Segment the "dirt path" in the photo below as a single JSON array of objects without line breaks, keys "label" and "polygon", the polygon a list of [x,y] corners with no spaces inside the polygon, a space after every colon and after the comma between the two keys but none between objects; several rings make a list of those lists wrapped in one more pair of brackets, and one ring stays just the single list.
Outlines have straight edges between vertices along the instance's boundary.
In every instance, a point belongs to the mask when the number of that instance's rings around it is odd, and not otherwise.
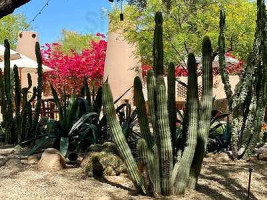
[{"label": "dirt path", "polygon": [[[37,200],[41,199],[50,200],[59,200],[63,199],[70,200],[74,199],[103,200],[132,200],[139,199],[143,200],[152,198],[141,196],[137,196],[129,179],[124,176],[116,177],[107,177],[108,183],[100,182],[92,178],[85,177],[81,168],[69,168],[55,173],[43,172],[39,172],[36,165],[30,165],[24,164],[18,168],[3,166],[0,169],[0,200]],[[220,164],[210,163],[205,162],[197,191],[187,191],[185,197],[171,197],[167,199],[205,199],[227,200],[238,199],[246,199],[248,179],[248,170],[249,164],[245,162]],[[251,193],[251,199],[258,199],[260,200],[267,199],[267,164],[263,162],[258,162],[252,165],[254,169],[252,176]]]}]

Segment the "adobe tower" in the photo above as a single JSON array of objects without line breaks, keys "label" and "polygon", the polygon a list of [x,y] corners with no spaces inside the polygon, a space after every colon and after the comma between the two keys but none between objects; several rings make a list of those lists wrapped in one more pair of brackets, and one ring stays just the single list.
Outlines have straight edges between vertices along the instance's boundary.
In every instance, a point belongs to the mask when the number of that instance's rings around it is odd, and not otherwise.
[{"label": "adobe tower", "polygon": [[17,46],[16,51],[36,61],[35,50],[35,43],[40,41],[39,40],[38,34],[37,32],[29,31],[23,31],[19,33],[18,38],[18,42]]},{"label": "adobe tower", "polygon": [[[135,45],[131,44],[125,40],[122,34],[122,31],[118,30],[117,31],[108,33],[108,39],[106,57],[105,61],[104,76],[104,82],[108,77],[108,81],[110,85],[114,100],[118,98],[126,91],[133,86],[134,79],[137,75],[141,76],[141,63],[139,58],[135,54],[136,49]],[[133,88],[121,100],[132,102],[133,98]]]},{"label": "adobe tower", "polygon": [[[36,41],[37,42],[39,42],[38,32],[28,31],[23,31],[18,34],[18,42],[16,50],[19,53],[35,61],[36,61],[35,48]],[[27,73],[22,73],[21,80],[22,87],[26,87],[28,84],[27,77]],[[33,86],[36,86],[37,84],[37,74],[36,72],[32,72],[30,73],[32,77]]]}]

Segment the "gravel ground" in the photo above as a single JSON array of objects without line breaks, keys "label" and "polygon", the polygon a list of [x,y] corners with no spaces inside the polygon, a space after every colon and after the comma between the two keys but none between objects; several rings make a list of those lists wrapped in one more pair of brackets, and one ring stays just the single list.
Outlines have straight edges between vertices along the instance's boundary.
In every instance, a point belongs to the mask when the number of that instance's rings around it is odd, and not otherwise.
[{"label": "gravel ground", "polygon": [[[41,199],[48,200],[59,200],[63,199],[70,200],[74,199],[103,200],[131,200],[139,199],[144,200],[153,198],[141,196],[137,196],[134,190],[131,182],[126,176],[112,177],[107,177],[107,182],[101,182],[85,176],[81,168],[68,168],[61,171],[52,173],[48,172],[39,172],[36,165],[30,165],[24,164],[20,167],[12,167],[2,166],[0,169],[0,200],[37,200]],[[174,196],[167,198],[173,200],[179,199],[183,200],[194,199],[204,200],[213,199],[219,200],[246,199],[248,180],[248,169],[251,165],[254,169],[252,174],[251,195],[251,199],[257,199],[262,200],[267,199],[267,166],[266,162],[257,162],[255,163],[240,162],[232,163],[211,163],[205,162],[200,180],[199,185],[196,191],[187,191],[185,196]]]}]

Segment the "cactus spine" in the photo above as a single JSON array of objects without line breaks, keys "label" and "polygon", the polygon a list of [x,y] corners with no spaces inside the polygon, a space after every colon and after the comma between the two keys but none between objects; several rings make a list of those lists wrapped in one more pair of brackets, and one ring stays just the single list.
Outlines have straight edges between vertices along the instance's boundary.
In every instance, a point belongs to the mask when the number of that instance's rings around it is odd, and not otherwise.
[{"label": "cactus spine", "polygon": [[138,190],[143,193],[146,193],[145,185],[144,184],[144,180],[139,171],[136,163],[132,155],[129,147],[126,140],[118,121],[117,120],[114,106],[113,102],[113,98],[111,92],[109,84],[106,81],[103,86],[103,101],[104,111],[106,115],[107,121],[114,139],[115,144],[116,144],[121,155],[126,165],[130,176],[137,189]]},{"label": "cactus spine", "polygon": [[202,89],[202,98],[200,102],[199,109],[199,113],[201,113],[199,116],[199,129],[197,139],[197,143],[195,155],[193,161],[191,168],[189,181],[188,186],[190,188],[195,189],[198,177],[200,173],[202,164],[206,151],[207,143],[210,127],[210,123],[212,107],[213,95],[213,83],[212,62],[213,60],[212,55],[213,51],[211,46],[211,42],[208,37],[204,37],[203,41],[202,52]]}]

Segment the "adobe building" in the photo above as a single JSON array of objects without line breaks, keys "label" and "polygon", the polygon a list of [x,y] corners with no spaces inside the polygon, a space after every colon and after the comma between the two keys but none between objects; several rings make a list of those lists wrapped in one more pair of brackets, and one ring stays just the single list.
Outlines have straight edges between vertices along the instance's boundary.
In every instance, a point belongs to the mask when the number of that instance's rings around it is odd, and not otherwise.
[{"label": "adobe building", "polygon": [[[113,96],[114,101],[126,92],[130,88],[133,86],[135,76],[141,76],[141,63],[139,57],[135,56],[136,46],[126,41],[122,34],[122,30],[116,30],[118,31],[108,33],[108,38],[106,55],[104,71],[104,77],[103,81],[106,81],[108,79],[111,89]],[[126,101],[133,102],[133,88],[128,93],[124,95],[121,101]]]},{"label": "adobe building", "polygon": [[[36,41],[37,42],[39,42],[39,37],[37,32],[29,31],[23,31],[18,34],[18,41],[16,51],[21,54],[26,56],[35,61],[36,61],[35,48]],[[21,83],[22,87],[26,87],[28,83],[27,80],[27,72],[23,72],[21,75]],[[33,86],[37,86],[37,72],[32,72],[30,73],[32,78]]]}]

